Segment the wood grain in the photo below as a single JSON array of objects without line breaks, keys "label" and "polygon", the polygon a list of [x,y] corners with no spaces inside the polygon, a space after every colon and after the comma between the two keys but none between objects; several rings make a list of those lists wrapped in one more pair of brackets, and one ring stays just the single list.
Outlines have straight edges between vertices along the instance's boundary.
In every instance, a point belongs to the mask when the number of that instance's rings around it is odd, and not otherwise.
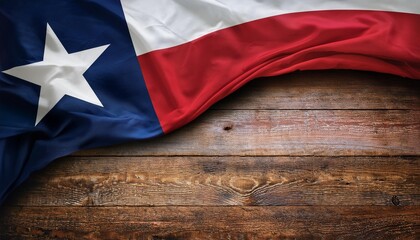
[{"label": "wood grain", "polygon": [[189,206],[185,207],[48,207],[10,207],[1,212],[0,219],[0,238],[5,239],[129,239],[277,239],[282,238],[297,239],[319,239],[323,238],[332,239],[415,239],[420,222],[420,212],[418,207],[405,207],[353,206],[349,207],[305,206],[227,207],[204,207]]},{"label": "wood grain", "polygon": [[405,109],[420,110],[420,81],[416,80],[402,78],[395,76],[375,73],[337,70],[338,71],[309,71],[297,72],[281,76],[266,78],[255,79],[219,103],[212,107],[212,109],[240,110],[247,109],[276,110],[317,109],[332,110],[337,109],[358,110],[365,109],[388,110]]},{"label": "wood grain", "polygon": [[162,138],[122,145],[115,147],[82,151],[73,155],[78,156],[92,155],[97,156],[183,155],[258,155],[297,156],[308,155],[331,156],[366,155],[416,155],[420,153],[420,111],[412,110],[389,110],[385,111],[363,110],[331,110],[327,111],[321,110],[215,110],[208,112],[186,128],[175,132]]},{"label": "wood grain", "polygon": [[349,71],[312,71],[294,73],[283,76],[255,80],[236,93],[217,104],[188,126],[161,138],[106,148],[82,151],[61,159],[31,177],[0,208],[0,239],[229,239],[420,239],[420,82],[383,74]]},{"label": "wood grain", "polygon": [[243,205],[251,206],[264,205],[339,205],[343,206],[356,205],[416,205],[420,203],[419,190],[420,174],[419,157],[253,157],[135,157],[131,158],[101,157],[82,158],[75,157],[61,159],[34,177],[17,191],[6,204],[11,206],[131,206],[198,205],[202,206]]}]

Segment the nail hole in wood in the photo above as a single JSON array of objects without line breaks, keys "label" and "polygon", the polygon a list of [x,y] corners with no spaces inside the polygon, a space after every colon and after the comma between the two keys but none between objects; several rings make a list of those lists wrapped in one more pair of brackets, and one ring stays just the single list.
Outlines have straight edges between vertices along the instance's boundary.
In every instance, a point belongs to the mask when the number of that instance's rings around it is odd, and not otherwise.
[{"label": "nail hole in wood", "polygon": [[232,130],[233,126],[234,125],[228,125],[224,127],[223,130],[228,131]]},{"label": "nail hole in wood", "polygon": [[398,197],[399,196],[393,196],[391,200],[394,206],[399,206],[400,205],[400,201]]}]

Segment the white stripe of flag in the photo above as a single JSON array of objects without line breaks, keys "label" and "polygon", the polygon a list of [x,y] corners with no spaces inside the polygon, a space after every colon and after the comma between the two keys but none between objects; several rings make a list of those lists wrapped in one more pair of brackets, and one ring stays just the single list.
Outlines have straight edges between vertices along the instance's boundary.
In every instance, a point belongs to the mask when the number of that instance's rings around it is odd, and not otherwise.
[{"label": "white stripe of flag", "polygon": [[172,47],[186,43],[213,32],[226,28],[247,22],[277,15],[292,13],[325,10],[372,10],[411,13],[420,14],[420,0],[121,0],[124,12],[137,56],[152,51]]}]

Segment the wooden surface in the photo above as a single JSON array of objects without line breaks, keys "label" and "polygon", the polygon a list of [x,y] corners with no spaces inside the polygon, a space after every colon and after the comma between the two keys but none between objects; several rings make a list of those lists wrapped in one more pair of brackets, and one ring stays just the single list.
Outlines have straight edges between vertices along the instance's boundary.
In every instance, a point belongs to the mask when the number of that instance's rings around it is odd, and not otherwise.
[{"label": "wooden surface", "polygon": [[191,124],[163,138],[100,149],[86,150],[58,160],[42,171],[35,174],[11,196],[0,209],[0,239],[284,239],[420,239],[420,81],[373,73],[346,71],[314,71],[294,73],[284,76],[256,80],[214,106]]}]

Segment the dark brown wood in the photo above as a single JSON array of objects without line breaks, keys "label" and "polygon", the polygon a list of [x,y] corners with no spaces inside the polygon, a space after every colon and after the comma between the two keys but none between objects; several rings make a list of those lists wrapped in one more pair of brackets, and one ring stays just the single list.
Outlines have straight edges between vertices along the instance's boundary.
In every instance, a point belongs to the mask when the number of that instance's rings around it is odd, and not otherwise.
[{"label": "dark brown wood", "polygon": [[333,239],[415,239],[420,223],[420,212],[418,207],[342,206],[335,207],[327,206],[277,206],[255,207],[206,207],[186,206],[184,207],[40,207],[8,207],[1,212],[0,221],[0,238],[5,239],[121,239],[266,239],[295,238],[318,239],[322,238]]},{"label": "dark brown wood", "polygon": [[396,76],[366,72],[361,72],[337,70],[338,71],[310,71],[298,72],[276,77],[256,79],[249,83],[241,89],[214,106],[213,109],[225,109],[229,110],[238,109],[274,109],[278,110],[285,109],[293,110],[298,109],[321,109],[328,110],[339,109],[356,110],[383,109],[387,110],[396,109],[413,109],[420,110],[420,80],[404,79]]},{"label": "dark brown wood", "polygon": [[367,155],[416,155],[420,153],[420,111],[412,110],[327,110],[225,110],[214,110],[208,112],[187,127],[161,138],[113,147],[83,151],[73,155],[82,156],[88,155],[97,156],[180,155],[269,155],[294,156],[307,155],[330,156]]},{"label": "dark brown wood", "polygon": [[232,239],[420,239],[420,81],[373,73],[348,71],[313,71],[289,74],[284,76],[255,80],[231,96],[217,104],[191,124],[163,138],[100,149],[81,151],[58,161],[30,177],[0,208],[0,239]]},{"label": "dark brown wood", "polygon": [[419,157],[252,157],[121,157],[99,157],[83,158],[74,157],[61,159],[33,177],[10,198],[6,205],[33,206],[132,206],[199,205],[203,206],[242,205],[252,206],[263,205],[336,205],[340,206],[361,205],[420,205],[419,190],[420,175],[412,175],[420,172]]}]

